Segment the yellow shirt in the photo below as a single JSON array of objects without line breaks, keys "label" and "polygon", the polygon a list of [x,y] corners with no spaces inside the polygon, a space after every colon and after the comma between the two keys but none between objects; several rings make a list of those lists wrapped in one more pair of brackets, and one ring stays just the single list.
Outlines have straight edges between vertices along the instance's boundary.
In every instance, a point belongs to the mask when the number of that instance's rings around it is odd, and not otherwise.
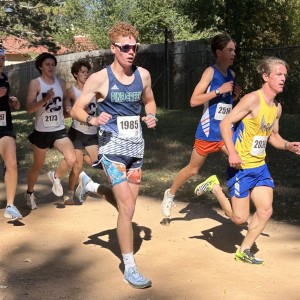
[{"label": "yellow shirt", "polygon": [[273,128],[277,115],[277,108],[275,104],[269,106],[266,102],[260,90],[257,90],[260,101],[260,107],[259,112],[257,116],[253,118],[245,118],[241,121],[236,130],[233,137],[233,141],[236,149],[239,155],[243,162],[242,168],[245,169],[258,167],[265,164],[266,148],[267,143],[268,139],[272,132]]}]

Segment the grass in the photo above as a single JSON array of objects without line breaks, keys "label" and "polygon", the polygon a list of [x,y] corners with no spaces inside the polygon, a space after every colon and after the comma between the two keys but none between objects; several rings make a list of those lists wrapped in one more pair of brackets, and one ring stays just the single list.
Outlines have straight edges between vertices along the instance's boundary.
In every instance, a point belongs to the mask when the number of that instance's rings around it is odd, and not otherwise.
[{"label": "grass", "polygon": [[[143,127],[146,146],[143,170],[143,177],[140,194],[153,197],[161,200],[165,189],[169,188],[177,172],[188,163],[193,145],[195,131],[201,115],[201,108],[194,109],[165,111],[159,108],[158,115],[158,126],[154,131]],[[281,151],[268,146],[267,164],[275,182],[273,219],[300,224],[300,157],[287,151]],[[200,181],[213,174],[218,176],[226,193],[226,174],[227,160],[226,156],[220,153],[216,153],[209,156],[198,176],[187,181],[177,193],[176,199],[185,202],[193,202],[200,201],[193,194],[194,186]],[[29,115],[24,111],[14,112],[14,127],[17,134],[17,154],[20,167],[28,168],[32,162],[32,154],[31,145],[26,138],[33,129],[34,125],[34,115]],[[288,140],[293,141],[299,140],[300,119],[298,115],[283,115],[280,124],[281,135]],[[53,150],[48,152],[44,170],[55,169],[61,157],[59,152]],[[87,171],[97,182],[107,182],[104,172],[92,169]],[[202,196],[201,200],[205,205],[214,208],[218,206],[212,194]],[[66,122],[66,126],[70,126],[70,118]]]}]

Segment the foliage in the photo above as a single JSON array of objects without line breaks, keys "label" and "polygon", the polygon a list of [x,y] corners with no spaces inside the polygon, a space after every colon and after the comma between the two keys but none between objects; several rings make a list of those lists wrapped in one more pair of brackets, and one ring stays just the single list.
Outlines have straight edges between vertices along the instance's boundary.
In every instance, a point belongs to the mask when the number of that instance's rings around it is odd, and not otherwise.
[{"label": "foliage", "polygon": [[52,37],[56,29],[55,23],[53,21],[53,17],[55,12],[55,8],[59,7],[61,1],[45,0],[36,0],[20,1],[1,1],[0,12],[1,21],[0,30],[0,35],[4,36],[9,35],[25,38],[33,45],[43,45],[49,47],[50,50],[54,51],[58,49],[55,42]]},{"label": "foliage", "polygon": [[109,44],[107,36],[107,32],[110,27],[118,21],[126,21],[131,23],[137,27],[140,33],[139,41],[147,44],[164,42],[166,32],[168,32],[168,38],[171,40],[190,40],[200,38],[201,34],[193,33],[194,29],[194,25],[187,17],[180,14],[174,7],[174,1],[166,0],[121,0],[117,1],[111,0],[66,0],[61,12],[61,17],[69,27],[60,27],[59,32],[55,37],[66,40],[70,40],[69,36],[76,34],[84,34],[89,36],[91,40],[97,44],[101,48],[107,48]]},{"label": "foliage", "polygon": [[299,43],[300,17],[300,0],[276,0],[272,1],[262,0],[245,0],[242,2],[238,0],[214,0],[210,1],[202,0],[184,0],[182,1],[177,1],[178,9],[182,10],[184,14],[190,17],[192,21],[196,23],[196,30],[202,31],[205,30],[226,31],[234,37],[240,47],[253,48],[271,46],[294,45]]}]

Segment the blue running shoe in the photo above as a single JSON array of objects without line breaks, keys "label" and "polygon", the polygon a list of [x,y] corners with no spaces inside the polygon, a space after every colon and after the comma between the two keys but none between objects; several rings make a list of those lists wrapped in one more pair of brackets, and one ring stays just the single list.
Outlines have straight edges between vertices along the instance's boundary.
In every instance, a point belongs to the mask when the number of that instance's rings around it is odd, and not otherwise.
[{"label": "blue running shoe", "polygon": [[11,204],[6,207],[5,212],[4,214],[5,218],[11,219],[11,221],[14,221],[21,220],[23,217],[17,208],[12,204]]},{"label": "blue running shoe", "polygon": [[80,202],[83,203],[86,199],[88,196],[88,190],[86,189],[86,185],[90,182],[92,182],[92,179],[83,171],[82,171],[79,176],[79,183],[75,192],[75,195]]},{"label": "blue running shoe", "polygon": [[150,280],[146,278],[138,271],[137,267],[130,267],[127,272],[124,272],[124,281],[128,283],[134,288],[141,289],[146,288],[151,286],[152,284],[151,280]]}]

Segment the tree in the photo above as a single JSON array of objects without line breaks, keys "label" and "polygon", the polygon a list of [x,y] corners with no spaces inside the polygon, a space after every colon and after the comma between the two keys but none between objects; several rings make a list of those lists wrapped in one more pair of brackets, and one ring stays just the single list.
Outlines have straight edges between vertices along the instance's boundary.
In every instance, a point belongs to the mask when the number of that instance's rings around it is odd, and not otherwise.
[{"label": "tree", "polygon": [[181,15],[175,8],[174,1],[168,0],[71,0],[67,0],[62,8],[60,16],[64,23],[69,24],[69,27],[61,27],[55,36],[62,41],[71,41],[71,36],[75,34],[84,34],[89,36],[92,41],[102,48],[109,47],[109,42],[107,36],[107,31],[112,25],[118,21],[126,21],[131,23],[137,27],[140,33],[139,41],[143,43],[160,43],[164,42],[164,33],[166,28],[172,33],[171,38],[176,41],[181,40],[190,40],[200,38],[202,35],[198,33],[193,33],[194,29],[194,25],[187,16]]},{"label": "tree", "polygon": [[299,44],[300,16],[300,0],[275,0],[271,1],[263,0],[246,0],[242,1],[236,0],[214,0],[210,1],[202,0],[183,0],[177,2],[177,9],[182,11],[186,15],[196,24],[195,29],[198,31],[226,31],[234,37],[240,47],[254,48],[274,46],[284,46]]},{"label": "tree", "polygon": [[6,1],[0,0],[0,16],[1,20],[0,31],[0,36],[12,35],[26,39],[33,45],[43,45],[47,47],[52,51],[56,51],[58,47],[53,39],[53,35],[57,28],[54,21],[55,8],[59,7],[63,1],[49,0],[40,0],[38,1],[34,0],[22,1],[17,0],[13,1]]}]

